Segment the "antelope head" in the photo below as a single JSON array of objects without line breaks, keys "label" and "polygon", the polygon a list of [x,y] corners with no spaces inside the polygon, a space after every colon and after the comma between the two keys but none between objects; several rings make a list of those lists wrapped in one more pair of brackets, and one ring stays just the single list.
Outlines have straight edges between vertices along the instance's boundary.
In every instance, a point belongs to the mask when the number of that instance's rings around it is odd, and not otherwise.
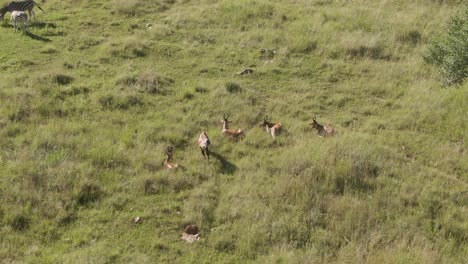
[{"label": "antelope head", "polygon": [[313,129],[317,129],[318,130],[323,129],[323,126],[319,124],[316,120],[316,116],[313,117],[313,121],[310,125]]},{"label": "antelope head", "polygon": [[168,146],[166,149],[166,155],[172,157],[173,153],[173,147],[172,146]]},{"label": "antelope head", "polygon": [[266,115],[264,119],[264,121],[259,124],[259,127],[263,127],[262,128],[268,125],[269,124],[268,119],[268,115]]},{"label": "antelope head", "polygon": [[323,125],[319,124],[316,120],[316,119],[315,115],[313,118],[313,122],[310,124],[312,128],[316,130],[317,134],[318,134],[321,136],[326,136],[324,137],[330,136],[334,136],[336,133],[336,129],[329,125]]},{"label": "antelope head", "polygon": [[229,116],[228,114],[224,114],[223,117],[224,118],[220,121],[223,123],[223,128],[224,126],[227,130],[229,120]]},{"label": "antelope head", "polygon": [[281,123],[277,123],[269,122],[268,119],[268,115],[266,115],[263,122],[259,124],[259,127],[265,127],[268,134],[269,132],[274,139],[281,131],[282,129],[282,127]]}]

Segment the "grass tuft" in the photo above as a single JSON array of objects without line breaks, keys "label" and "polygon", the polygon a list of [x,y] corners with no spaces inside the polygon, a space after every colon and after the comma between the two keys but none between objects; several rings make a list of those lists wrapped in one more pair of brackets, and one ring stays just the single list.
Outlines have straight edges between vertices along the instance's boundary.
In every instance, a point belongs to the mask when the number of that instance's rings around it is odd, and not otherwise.
[{"label": "grass tuft", "polygon": [[17,213],[10,217],[7,221],[7,222],[13,229],[17,231],[21,231],[25,230],[30,227],[31,220],[30,216],[23,212],[19,213]]},{"label": "grass tuft", "polygon": [[225,84],[225,88],[228,93],[238,93],[242,91],[242,90],[241,86],[237,83],[233,82],[228,82]]},{"label": "grass tuft", "polygon": [[82,185],[80,189],[76,195],[76,200],[78,204],[83,206],[86,205],[96,202],[101,198],[104,193],[98,185],[91,183],[87,183],[83,185]]}]

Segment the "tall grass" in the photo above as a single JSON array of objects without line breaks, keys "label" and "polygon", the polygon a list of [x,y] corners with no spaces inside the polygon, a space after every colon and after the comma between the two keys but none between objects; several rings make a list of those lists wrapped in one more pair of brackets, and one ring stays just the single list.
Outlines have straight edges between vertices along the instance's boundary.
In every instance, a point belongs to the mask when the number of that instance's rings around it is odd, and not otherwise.
[{"label": "tall grass", "polygon": [[[0,27],[0,80],[0,259],[6,263],[87,263],[274,263],[463,263],[467,254],[466,138],[467,86],[464,82],[451,89],[443,89],[433,68],[424,63],[423,54],[435,35],[440,33],[464,4],[457,1],[268,1],[264,0],[240,1],[77,1],[73,3],[52,0],[41,4],[45,11],[31,28],[31,35],[15,34],[8,24]],[[246,130],[246,139],[236,142],[222,136],[222,114],[231,115],[232,127]],[[338,129],[337,137],[321,138],[309,127],[313,117]],[[201,131],[206,131],[212,141],[210,162],[203,158],[196,142]],[[200,227],[201,240],[189,245],[179,237],[188,223]],[[259,125],[265,116],[283,125],[284,132],[274,139]],[[174,161],[181,169],[167,170],[162,166],[167,146],[174,146]],[[245,68],[254,69],[253,74],[237,75]]]}]

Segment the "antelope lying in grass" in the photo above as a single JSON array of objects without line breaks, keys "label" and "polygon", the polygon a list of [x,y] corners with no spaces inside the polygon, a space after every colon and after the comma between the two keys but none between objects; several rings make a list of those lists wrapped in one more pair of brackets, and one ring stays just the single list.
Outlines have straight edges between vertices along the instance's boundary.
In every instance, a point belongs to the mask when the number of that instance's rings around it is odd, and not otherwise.
[{"label": "antelope lying in grass", "polygon": [[172,162],[173,158],[173,148],[171,147],[167,147],[166,154],[167,155],[165,161],[164,160],[163,164],[166,169],[174,169],[178,167],[178,164],[176,164]]},{"label": "antelope lying in grass", "polygon": [[313,117],[313,122],[310,124],[312,128],[316,129],[317,134],[318,134],[321,136],[327,137],[328,136],[334,136],[336,133],[336,129],[328,125],[323,125],[319,124],[316,120],[316,117]]},{"label": "antelope lying in grass", "polygon": [[265,127],[268,134],[269,132],[274,139],[281,131],[282,127],[281,123],[273,123],[268,121],[268,115],[266,115],[263,122],[261,123],[260,123],[259,127]]},{"label": "antelope lying in grass", "polygon": [[229,115],[224,114],[226,115],[223,115],[223,120],[220,121],[223,123],[222,134],[227,137],[229,137],[236,140],[241,139],[245,136],[245,135],[244,131],[240,129],[234,130],[230,130],[228,126],[229,124],[229,119],[228,121]]},{"label": "antelope lying in grass", "polygon": [[190,224],[186,226],[182,235],[182,239],[188,242],[188,243],[192,243],[198,240],[200,240],[200,236],[199,231],[197,226],[192,224]]},{"label": "antelope lying in grass", "polygon": [[209,152],[209,147],[211,144],[211,143],[205,131],[203,131],[199,136],[198,141],[198,145],[200,148],[201,152],[205,158],[206,156],[209,161],[210,150]]}]

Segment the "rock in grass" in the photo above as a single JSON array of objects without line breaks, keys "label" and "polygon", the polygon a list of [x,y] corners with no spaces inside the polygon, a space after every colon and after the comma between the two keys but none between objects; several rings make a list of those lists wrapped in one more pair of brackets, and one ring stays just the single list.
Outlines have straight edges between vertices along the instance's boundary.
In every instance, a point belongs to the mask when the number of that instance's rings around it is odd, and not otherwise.
[{"label": "rock in grass", "polygon": [[254,70],[250,68],[246,68],[237,74],[242,75],[251,74],[255,71]]},{"label": "rock in grass", "polygon": [[134,218],[133,221],[135,224],[139,224],[137,223],[141,222],[142,218],[139,216],[138,216]]}]

